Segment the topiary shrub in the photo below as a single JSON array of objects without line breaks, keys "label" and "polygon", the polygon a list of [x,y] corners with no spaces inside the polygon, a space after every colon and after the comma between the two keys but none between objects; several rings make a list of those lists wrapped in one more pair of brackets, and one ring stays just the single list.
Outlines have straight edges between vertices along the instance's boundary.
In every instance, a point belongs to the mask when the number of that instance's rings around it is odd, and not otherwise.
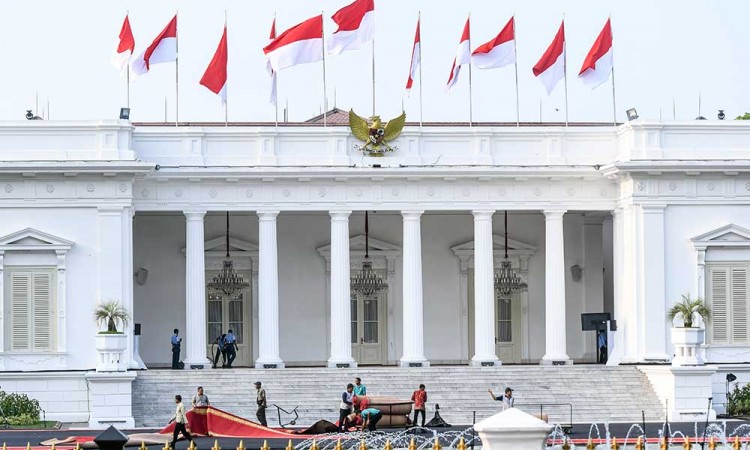
[{"label": "topiary shrub", "polygon": [[8,394],[4,391],[0,391],[0,403],[6,419],[9,425],[19,426],[32,425],[39,422],[41,410],[38,400],[29,398],[26,394],[20,394],[14,393]]}]

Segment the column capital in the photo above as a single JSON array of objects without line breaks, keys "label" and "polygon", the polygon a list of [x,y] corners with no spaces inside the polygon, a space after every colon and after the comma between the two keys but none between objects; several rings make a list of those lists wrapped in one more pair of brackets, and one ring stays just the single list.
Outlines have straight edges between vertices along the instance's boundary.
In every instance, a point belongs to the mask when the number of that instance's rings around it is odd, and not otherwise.
[{"label": "column capital", "polygon": [[348,219],[352,212],[351,210],[330,210],[329,213],[331,220],[348,220]]},{"label": "column capital", "polygon": [[423,210],[405,210],[400,212],[404,220],[420,220],[421,217],[424,212]]},{"label": "column capital", "polygon": [[98,206],[97,209],[99,215],[121,215],[125,208],[121,206],[109,205]]},{"label": "column capital", "polygon": [[188,221],[202,221],[204,218],[207,212],[206,210],[184,210],[183,213]]},{"label": "column capital", "polygon": [[549,221],[550,220],[562,220],[564,214],[568,211],[563,208],[549,208],[543,210],[543,214],[545,215],[545,219]]},{"label": "column capital", "polygon": [[260,221],[275,221],[280,212],[281,211],[275,210],[258,210],[260,211],[256,211],[256,213]]},{"label": "column capital", "polygon": [[474,209],[476,210],[472,210],[472,215],[474,216],[475,220],[478,219],[491,219],[494,214],[497,211],[493,209]]},{"label": "column capital", "polygon": [[667,205],[665,204],[642,204],[638,206],[640,206],[644,214],[663,214],[664,210],[665,210]]}]

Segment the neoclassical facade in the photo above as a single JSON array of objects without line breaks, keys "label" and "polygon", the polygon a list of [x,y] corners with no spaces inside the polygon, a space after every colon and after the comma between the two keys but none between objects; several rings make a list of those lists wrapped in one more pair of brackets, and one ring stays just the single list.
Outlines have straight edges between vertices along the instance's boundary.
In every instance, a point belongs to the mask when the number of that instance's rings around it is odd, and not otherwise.
[{"label": "neoclassical facade", "polygon": [[[140,325],[140,358],[151,369],[170,365],[169,339],[174,327],[183,335],[182,358],[188,368],[205,369],[217,335],[233,328],[239,339],[238,365],[254,367],[397,365],[405,368],[430,365],[565,364],[596,361],[595,334],[581,330],[581,313],[610,312],[618,327],[610,336],[610,364],[668,363],[674,354],[666,310],[684,294],[705,298],[717,314],[706,327],[705,360],[735,368],[750,350],[747,281],[750,258],[750,127],[743,122],[704,121],[658,123],[638,120],[618,126],[408,126],[396,143],[399,149],[379,159],[361,155],[347,127],[240,124],[178,127],[124,122],[0,122],[0,358],[0,383],[14,390],[40,393],[42,384],[67,394],[43,400],[58,419],[80,421],[87,402],[84,372],[96,366],[92,311],[98,300],[119,299],[132,314],[125,360],[130,369],[141,365],[134,353],[134,324]],[[206,284],[220,271],[227,254],[249,286],[228,296],[208,289]],[[496,294],[493,278],[507,252],[512,267],[529,286],[506,297]],[[350,279],[361,269],[365,254],[387,287],[369,295],[351,289]],[[366,234],[364,211],[370,216]]]}]

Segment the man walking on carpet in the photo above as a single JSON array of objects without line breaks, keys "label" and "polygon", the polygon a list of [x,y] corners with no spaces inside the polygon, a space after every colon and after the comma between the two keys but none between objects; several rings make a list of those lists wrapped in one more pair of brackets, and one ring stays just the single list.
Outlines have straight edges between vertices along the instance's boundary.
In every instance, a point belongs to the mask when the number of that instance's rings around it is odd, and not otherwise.
[{"label": "man walking on carpet", "polygon": [[187,421],[181,395],[175,395],[176,410],[175,413],[168,423],[175,421],[175,425],[173,433],[173,439],[171,445],[172,449],[176,449],[177,440],[180,433],[191,442],[194,440],[186,428]]},{"label": "man walking on carpet", "polygon": [[258,406],[256,416],[260,424],[267,427],[266,412],[267,405],[265,389],[261,388],[262,384],[259,380],[254,383],[256,390],[256,402]]}]

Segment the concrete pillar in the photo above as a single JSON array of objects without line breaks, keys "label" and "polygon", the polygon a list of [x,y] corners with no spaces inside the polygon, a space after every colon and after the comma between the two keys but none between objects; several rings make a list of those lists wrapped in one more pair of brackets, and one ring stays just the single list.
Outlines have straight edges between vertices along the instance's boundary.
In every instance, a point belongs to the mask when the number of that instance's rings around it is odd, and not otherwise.
[{"label": "concrete pillar", "polygon": [[473,211],[474,221],[474,306],[475,352],[470,363],[474,366],[489,366],[501,364],[496,355],[495,341],[496,337],[495,322],[494,264],[493,251],[492,218],[494,210],[479,210]]},{"label": "concrete pillar", "polygon": [[330,320],[331,328],[331,352],[328,361],[328,367],[356,367],[356,361],[352,358],[351,347],[351,299],[350,290],[351,276],[349,246],[349,217],[352,211],[330,211],[331,223],[331,284],[330,289],[331,303],[330,307],[331,316]]},{"label": "concrete pillar", "polygon": [[258,304],[258,357],[255,363],[255,368],[281,368],[285,365],[280,357],[279,334],[279,302],[278,279],[277,230],[277,217],[280,211],[260,211],[257,213],[259,220]]},{"label": "concrete pillar", "polygon": [[207,338],[206,333],[206,293],[204,235],[204,218],[207,211],[185,211],[186,223],[186,328],[183,334],[182,357],[187,369],[209,369],[211,365],[207,358],[206,351]]},{"label": "concrete pillar", "polygon": [[565,210],[545,210],[546,231],[545,252],[545,306],[546,340],[546,351],[541,364],[570,364],[571,362],[567,354],[566,342],[565,272],[563,218]]},{"label": "concrete pillar", "polygon": [[642,215],[642,259],[639,263],[643,270],[644,275],[642,279],[643,285],[642,308],[644,312],[643,342],[644,346],[643,359],[647,361],[662,361],[671,359],[667,353],[667,329],[669,325],[666,318],[667,302],[665,284],[665,253],[664,230],[664,212],[667,205],[643,205],[639,208]]},{"label": "concrete pillar", "polygon": [[421,235],[421,216],[424,211],[402,211],[403,223],[403,339],[403,355],[400,361],[401,367],[421,367],[430,365],[424,354],[423,317],[423,285]]}]

